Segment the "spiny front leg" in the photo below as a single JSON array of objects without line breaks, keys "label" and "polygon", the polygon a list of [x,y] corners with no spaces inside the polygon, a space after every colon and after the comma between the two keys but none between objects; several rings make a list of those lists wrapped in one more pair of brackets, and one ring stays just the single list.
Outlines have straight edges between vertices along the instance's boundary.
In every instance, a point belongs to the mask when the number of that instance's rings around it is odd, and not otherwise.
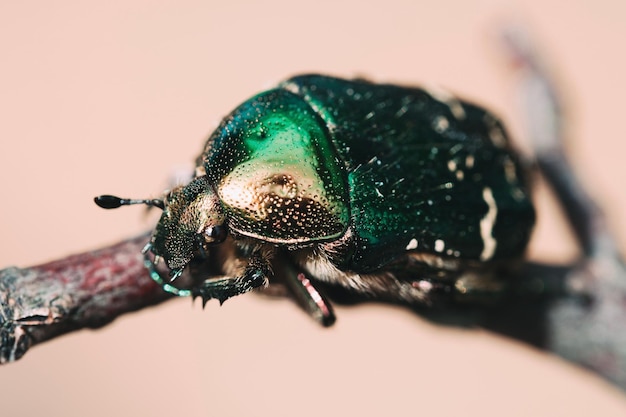
[{"label": "spiny front leg", "polygon": [[229,298],[251,291],[252,289],[267,285],[271,271],[268,258],[262,255],[260,251],[255,251],[251,255],[247,262],[243,267],[241,272],[234,276],[225,276],[213,277],[206,280],[198,286],[192,288],[191,293],[194,298],[201,297],[203,301],[203,306],[211,299],[218,299],[221,304]]}]

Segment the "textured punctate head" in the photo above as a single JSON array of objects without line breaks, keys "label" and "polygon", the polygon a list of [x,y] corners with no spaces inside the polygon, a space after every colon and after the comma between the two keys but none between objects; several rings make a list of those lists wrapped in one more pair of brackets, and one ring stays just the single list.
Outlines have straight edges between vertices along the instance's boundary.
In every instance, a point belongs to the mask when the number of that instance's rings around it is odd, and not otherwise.
[{"label": "textured punctate head", "polygon": [[204,167],[209,181],[216,191],[227,215],[230,228],[244,235],[275,243],[303,243],[336,238],[346,231],[349,221],[348,194],[344,171],[338,162],[326,125],[307,102],[298,96],[285,90],[272,90],[255,97],[241,105],[222,123],[209,140],[203,156]]},{"label": "textured punctate head", "polygon": [[218,198],[204,175],[195,179],[187,185],[178,187],[172,190],[166,199],[163,213],[157,225],[151,244],[151,251],[164,259],[173,276],[178,275],[191,260],[197,251],[207,251],[210,245],[222,242],[227,237],[227,229],[223,212]]}]

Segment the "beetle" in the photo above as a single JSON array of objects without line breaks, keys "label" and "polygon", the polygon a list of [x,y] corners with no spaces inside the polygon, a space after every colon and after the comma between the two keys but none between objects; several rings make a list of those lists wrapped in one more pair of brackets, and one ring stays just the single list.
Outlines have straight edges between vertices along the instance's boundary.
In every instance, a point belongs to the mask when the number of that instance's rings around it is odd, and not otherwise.
[{"label": "beetle", "polygon": [[[503,126],[493,114],[443,91],[343,79],[320,75],[301,75],[286,80],[273,89],[258,94],[237,107],[210,136],[198,161],[195,177],[187,184],[171,189],[162,199],[133,200],[107,195],[96,197],[95,202],[106,209],[132,204],[147,204],[164,210],[143,255],[152,278],[174,295],[201,297],[204,303],[214,298],[220,301],[282,280],[319,322],[329,326],[335,319],[330,304],[316,287],[321,284],[340,287],[361,296],[416,305],[433,305],[485,293],[498,295],[498,270],[517,264],[523,256],[536,218],[523,166],[508,140]],[[202,263],[214,274],[188,288],[179,288],[172,283],[190,263]],[[170,273],[157,267],[162,259]]]}]

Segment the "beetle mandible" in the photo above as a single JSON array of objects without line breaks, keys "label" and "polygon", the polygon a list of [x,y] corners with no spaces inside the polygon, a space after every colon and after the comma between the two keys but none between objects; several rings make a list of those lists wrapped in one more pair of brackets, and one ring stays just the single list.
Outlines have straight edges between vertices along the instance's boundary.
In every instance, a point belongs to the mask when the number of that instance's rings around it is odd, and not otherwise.
[{"label": "beetle mandible", "polygon": [[[429,305],[475,293],[490,292],[499,269],[519,262],[526,248],[535,219],[521,162],[509,143],[501,122],[487,111],[444,92],[316,75],[303,75],[292,78],[244,102],[225,118],[209,138],[197,163],[196,176],[186,185],[176,187],[159,200],[129,200],[107,195],[95,198],[99,206],[110,208],[139,203],[164,209],[144,254],[151,277],[172,294],[224,300],[278,280],[288,284],[311,314],[327,326],[335,317],[328,302],[315,287],[316,283],[338,286],[362,296],[405,303]],[[172,283],[193,260],[207,263],[216,274],[186,290]],[[169,278],[156,267],[162,258],[169,271]]]}]

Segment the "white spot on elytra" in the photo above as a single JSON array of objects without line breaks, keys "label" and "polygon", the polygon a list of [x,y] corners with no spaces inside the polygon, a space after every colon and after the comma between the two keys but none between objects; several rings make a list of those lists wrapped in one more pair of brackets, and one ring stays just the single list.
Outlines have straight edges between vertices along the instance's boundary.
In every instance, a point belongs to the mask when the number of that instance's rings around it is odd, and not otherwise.
[{"label": "white spot on elytra", "polygon": [[439,239],[438,238],[435,242],[435,246],[434,248],[436,252],[443,252],[443,251],[445,248],[445,243],[443,240]]},{"label": "white spot on elytra", "polygon": [[493,229],[497,216],[498,209],[495,200],[493,196],[492,191],[488,186],[483,189],[483,198],[488,206],[488,210],[484,217],[480,220],[480,232],[484,247],[480,255],[480,259],[484,261],[493,257],[497,246],[497,240],[492,236]]},{"label": "white spot on elytra", "polygon": [[395,116],[399,118],[400,117],[404,115],[408,110],[408,106],[404,105],[406,106],[402,106],[396,113]]},{"label": "white spot on elytra", "polygon": [[433,126],[435,130],[439,133],[443,132],[449,128],[449,122],[447,118],[443,116],[439,116],[437,117],[436,117],[433,123]]},{"label": "white spot on elytra", "polygon": [[300,87],[296,84],[292,82],[286,82],[288,83],[283,83],[282,88],[294,94],[299,95],[300,93]]},{"label": "white spot on elytra", "polygon": [[509,184],[513,184],[517,183],[517,176],[516,172],[515,165],[511,159],[507,157],[504,161],[504,171],[506,179]]},{"label": "white spot on elytra", "polygon": [[506,139],[503,131],[501,126],[498,122],[498,120],[488,113],[484,118],[486,124],[488,129],[488,134],[493,144],[497,147],[502,147],[506,146]]},{"label": "white spot on elytra", "polygon": [[516,187],[515,187],[512,192],[513,197],[518,201],[520,201],[524,200],[526,196],[525,195],[523,191],[520,188]]},{"label": "white spot on elytra", "polygon": [[474,156],[472,155],[467,155],[465,162],[466,167],[470,169],[474,166]]},{"label": "white spot on elytra", "polygon": [[453,115],[457,120],[461,120],[466,118],[466,114],[462,105],[460,101],[450,93],[444,89],[438,86],[428,86],[427,91],[433,98],[442,102],[448,106],[450,110]]},{"label": "white spot on elytra", "polygon": [[498,147],[504,147],[506,143],[506,141],[503,133],[501,129],[497,127],[493,127],[489,132],[489,135],[491,139],[493,144]]},{"label": "white spot on elytra", "polygon": [[414,238],[410,240],[406,247],[406,250],[412,250],[417,248],[418,246],[418,241]]},{"label": "white spot on elytra", "polygon": [[449,160],[447,164],[448,168],[451,172],[455,171],[457,166],[456,162],[453,160]]},{"label": "white spot on elytra", "polygon": [[456,178],[460,181],[464,179],[464,172],[460,170],[459,170],[457,171],[456,172]]}]

